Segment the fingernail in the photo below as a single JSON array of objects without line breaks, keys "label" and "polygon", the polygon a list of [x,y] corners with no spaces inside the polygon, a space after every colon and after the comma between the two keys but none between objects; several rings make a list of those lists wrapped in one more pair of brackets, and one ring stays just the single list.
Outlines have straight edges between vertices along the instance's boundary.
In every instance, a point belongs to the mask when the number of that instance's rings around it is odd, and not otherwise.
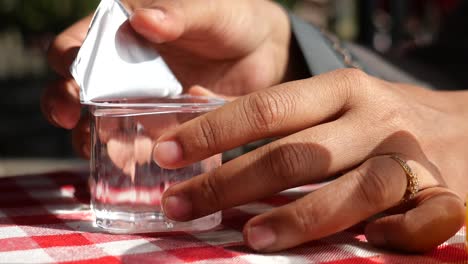
[{"label": "fingernail", "polygon": [[186,198],[182,196],[170,196],[165,199],[163,207],[164,214],[169,218],[175,220],[180,220],[187,219],[191,216],[192,212],[192,205],[190,201]]},{"label": "fingernail", "polygon": [[267,248],[273,245],[276,241],[276,235],[272,229],[268,227],[259,225],[261,226],[256,226],[252,227],[248,230],[248,234],[247,236],[249,245],[255,250],[262,250]]},{"label": "fingernail", "polygon": [[171,165],[180,162],[183,158],[182,149],[179,143],[175,141],[164,141],[166,142],[161,142],[156,145],[153,154],[153,156],[158,165]]},{"label": "fingernail", "polygon": [[165,34],[162,34],[158,29],[163,22],[163,21],[167,20],[167,15],[165,11],[160,8],[155,7],[153,8],[142,8],[138,9],[131,15],[130,20],[131,24],[137,32],[141,34],[147,39],[155,43],[163,43],[166,41]]},{"label": "fingernail", "polygon": [[369,227],[365,229],[366,238],[368,241],[370,243],[376,246],[384,246],[386,243],[385,237],[383,232],[382,232],[377,228]]},{"label": "fingernail", "polygon": [[153,9],[150,9],[150,10],[152,13],[153,17],[159,21],[163,21],[166,17],[166,13],[162,10],[160,9],[156,9],[157,8]]}]

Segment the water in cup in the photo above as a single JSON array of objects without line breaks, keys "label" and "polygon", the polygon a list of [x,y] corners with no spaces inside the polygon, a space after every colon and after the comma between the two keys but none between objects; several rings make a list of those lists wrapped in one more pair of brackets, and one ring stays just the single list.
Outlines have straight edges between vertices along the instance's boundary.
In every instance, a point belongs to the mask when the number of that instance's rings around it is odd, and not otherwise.
[{"label": "water in cup", "polygon": [[221,155],[216,155],[205,160],[180,169],[170,170],[159,167],[153,159],[153,152],[156,141],[162,133],[206,112],[205,109],[187,107],[172,109],[145,107],[136,108],[128,107],[110,107],[102,106],[91,106],[91,168],[90,187],[92,200],[91,204],[95,214],[97,225],[110,232],[121,233],[126,233],[180,231],[197,231],[209,229],[219,224],[221,220],[220,212],[190,222],[174,222],[165,217],[161,208],[161,198],[164,191],[174,184],[213,170],[221,165]]}]

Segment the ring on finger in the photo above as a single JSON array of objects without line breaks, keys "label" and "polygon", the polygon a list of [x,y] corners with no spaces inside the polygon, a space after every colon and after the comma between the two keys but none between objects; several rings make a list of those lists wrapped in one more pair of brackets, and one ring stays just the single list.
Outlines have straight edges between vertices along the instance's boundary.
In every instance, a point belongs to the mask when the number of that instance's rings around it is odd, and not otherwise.
[{"label": "ring on finger", "polygon": [[401,166],[405,173],[407,178],[407,186],[405,194],[403,198],[403,202],[407,202],[414,198],[419,191],[420,187],[420,183],[419,179],[405,160],[399,157],[398,155],[393,154],[389,157],[394,160]]}]

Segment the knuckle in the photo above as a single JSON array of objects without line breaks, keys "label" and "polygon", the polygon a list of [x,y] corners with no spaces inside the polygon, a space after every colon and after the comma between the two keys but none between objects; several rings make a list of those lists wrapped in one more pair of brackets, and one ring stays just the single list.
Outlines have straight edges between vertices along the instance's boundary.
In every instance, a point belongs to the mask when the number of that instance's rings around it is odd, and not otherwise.
[{"label": "knuckle", "polygon": [[406,105],[400,105],[402,104],[396,105],[391,103],[387,101],[385,102],[387,106],[381,109],[381,111],[374,114],[376,119],[375,122],[381,126],[383,126],[394,130],[409,129],[413,129],[413,122],[408,121],[414,116],[413,113],[418,113],[419,109],[415,111],[410,106]]},{"label": "knuckle", "polygon": [[359,168],[356,170],[358,183],[357,184],[357,188],[359,197],[371,208],[375,209],[379,209],[383,207],[392,202],[392,192],[390,191],[389,184],[391,184],[386,176],[382,170],[380,169],[381,167],[377,165],[369,165],[364,167]]},{"label": "knuckle", "polygon": [[290,186],[296,184],[301,177],[303,173],[303,164],[305,163],[303,159],[303,155],[302,151],[295,146],[287,145],[282,145],[268,151],[267,165],[271,170],[272,174],[271,175],[275,180],[279,180],[283,186]]},{"label": "knuckle", "polygon": [[252,129],[264,132],[269,132],[280,126],[284,121],[287,116],[287,113],[292,105],[286,93],[281,93],[270,91],[265,91],[263,92],[254,94],[248,97],[245,103],[244,108],[247,118]]},{"label": "knuckle", "polygon": [[[218,175],[215,170],[214,172],[209,174],[205,177],[203,179],[200,186],[202,191],[201,193],[203,196],[205,205],[210,205],[204,208],[209,208],[210,211],[217,211],[223,207],[224,201],[222,194],[222,188],[219,182],[219,173]],[[207,212],[200,212],[201,214],[205,214]]]},{"label": "knuckle", "polygon": [[390,108],[385,111],[383,111],[380,113],[376,113],[376,117],[374,121],[376,124],[380,124],[378,128],[384,128],[389,132],[393,132],[397,130],[400,130],[401,128],[410,129],[406,120],[408,118],[402,113],[406,113],[400,110],[402,109],[394,108]]},{"label": "knuckle", "polygon": [[296,223],[296,227],[300,233],[304,234],[306,236],[314,231],[319,224],[319,220],[317,214],[310,213],[308,210],[301,206],[294,206],[293,209],[292,213]]},{"label": "knuckle", "polygon": [[219,135],[218,137],[219,130],[217,129],[215,124],[209,119],[204,116],[201,116],[199,120],[199,127],[198,125],[199,132],[194,134],[196,134],[195,138],[197,143],[197,149],[210,151],[215,150],[219,142]]},{"label": "knuckle", "polygon": [[345,80],[346,80],[348,85],[353,86],[357,84],[365,83],[369,80],[369,76],[363,71],[359,69],[352,68],[349,68],[345,69],[339,70],[341,73],[341,77]]},{"label": "knuckle", "polygon": [[368,75],[363,71],[359,69],[351,68],[341,69],[336,72],[338,72],[337,77],[338,75],[337,82],[342,85],[338,85],[341,92],[347,95],[347,98],[351,98],[366,91],[369,86],[370,79]]}]

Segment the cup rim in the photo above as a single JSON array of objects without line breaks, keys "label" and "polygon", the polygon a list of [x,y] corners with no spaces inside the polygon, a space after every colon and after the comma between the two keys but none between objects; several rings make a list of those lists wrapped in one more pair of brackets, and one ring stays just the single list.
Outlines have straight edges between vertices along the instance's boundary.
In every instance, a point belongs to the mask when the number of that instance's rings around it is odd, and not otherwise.
[{"label": "cup rim", "polygon": [[[163,97],[145,98],[147,100],[166,100],[169,102],[158,102],[150,103],[146,102],[142,103],[136,102],[126,102],[123,100],[114,100],[92,101],[84,103],[86,105],[99,108],[103,107],[108,108],[169,108],[214,108],[219,107],[225,104],[226,102],[224,99],[212,97],[202,96],[194,96],[186,94],[181,95],[167,97]],[[177,100],[185,100],[190,99],[198,100],[201,102],[177,102]],[[172,103],[171,100],[175,100]]]}]

